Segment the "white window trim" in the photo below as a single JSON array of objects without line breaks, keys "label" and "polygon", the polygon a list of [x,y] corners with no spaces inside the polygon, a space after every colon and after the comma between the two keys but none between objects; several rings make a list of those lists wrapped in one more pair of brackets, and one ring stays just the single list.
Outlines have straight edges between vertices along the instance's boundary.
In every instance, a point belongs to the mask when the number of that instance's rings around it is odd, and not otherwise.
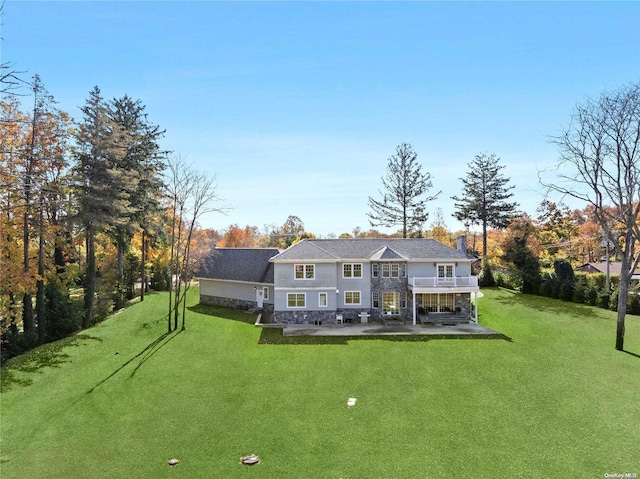
[{"label": "white window trim", "polygon": [[[381,277],[386,278],[391,278],[396,279],[401,277],[402,275],[401,271],[401,267],[399,263],[382,263],[381,273]],[[395,266],[397,270],[397,273],[394,277],[393,272],[394,266]],[[387,268],[387,273],[385,276],[385,265]]]},{"label": "white window trim", "polygon": [[[306,297],[306,293],[300,293],[290,292],[292,293],[287,293],[287,309],[305,309],[307,304]],[[304,305],[302,306],[290,306],[289,303],[289,297],[292,295],[296,295],[296,304],[297,302],[297,296],[301,294],[304,298]]]},{"label": "white window trim", "polygon": [[[398,315],[400,312],[400,293],[395,291],[387,291],[382,293],[382,299],[381,303],[382,311],[384,315]],[[397,302],[398,309],[395,311],[388,311],[390,312],[385,311],[385,303],[384,298],[385,294],[388,294],[397,295],[398,303]]]},{"label": "white window trim", "polygon": [[[318,293],[318,307],[323,308],[327,308],[328,306],[328,293],[326,292],[322,292]],[[321,301],[322,296],[324,296],[324,304],[325,302],[324,306]]]},{"label": "white window trim", "polygon": [[[436,266],[436,272],[438,283],[453,283],[455,276],[455,263],[438,263]],[[445,276],[440,277],[439,272],[441,266],[444,267],[445,272]],[[449,278],[446,274],[447,267],[451,267],[451,272],[452,274]]]},{"label": "white window trim", "polygon": [[[308,281],[315,280],[315,264],[294,264],[293,273],[294,280],[299,281],[304,281],[304,280]],[[301,278],[296,277],[296,270],[298,266],[302,266],[303,268],[303,277]],[[313,275],[310,279],[306,277],[307,271],[307,267],[311,267],[313,271]]]},{"label": "white window trim", "polygon": [[[371,296],[372,300],[372,309],[380,309],[380,293],[378,292],[372,292]],[[374,303],[378,303],[377,305]]]},{"label": "white window trim", "polygon": [[[344,291],[344,295],[343,297],[344,303],[345,305],[356,306],[361,305],[362,298],[362,294],[361,291]],[[349,293],[353,295],[353,293],[357,293],[359,301],[357,303],[353,302],[347,302],[346,298]]]},{"label": "white window trim", "polygon": [[[364,269],[362,263],[343,263],[342,266],[342,278],[349,279],[362,279],[363,277],[363,273]],[[360,277],[354,276],[354,272],[355,268],[353,268],[357,265],[361,266],[360,267]],[[350,266],[350,270],[351,274],[350,276],[346,276],[345,273],[345,266]]]},{"label": "white window trim", "polygon": [[371,268],[372,278],[379,278],[380,276],[380,265],[377,263],[372,263]]}]

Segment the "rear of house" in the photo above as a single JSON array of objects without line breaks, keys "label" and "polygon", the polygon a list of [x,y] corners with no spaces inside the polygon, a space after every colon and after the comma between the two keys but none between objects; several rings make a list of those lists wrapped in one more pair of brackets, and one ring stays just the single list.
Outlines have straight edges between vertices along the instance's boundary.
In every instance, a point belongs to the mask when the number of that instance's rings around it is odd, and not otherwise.
[{"label": "rear of house", "polygon": [[478,320],[471,300],[472,294],[477,298],[478,289],[477,278],[471,275],[471,265],[475,259],[467,255],[465,242],[460,240],[458,250],[429,239],[330,239],[326,240],[306,239],[269,260],[274,264],[274,322],[286,324],[357,322],[374,321],[385,323],[408,322],[445,322]]}]

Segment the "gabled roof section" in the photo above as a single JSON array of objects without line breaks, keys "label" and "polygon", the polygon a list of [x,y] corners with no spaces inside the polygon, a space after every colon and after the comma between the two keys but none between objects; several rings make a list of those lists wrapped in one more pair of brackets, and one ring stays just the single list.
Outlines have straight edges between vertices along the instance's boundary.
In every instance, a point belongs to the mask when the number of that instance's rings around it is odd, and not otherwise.
[{"label": "gabled roof section", "polygon": [[334,261],[353,260],[372,261],[443,260],[457,260],[465,261],[474,260],[465,253],[440,243],[432,239],[305,239],[272,258],[272,262],[311,261]]},{"label": "gabled roof section", "polygon": [[392,249],[386,246],[380,250],[372,255],[370,258],[372,260],[407,260],[408,258],[398,253]]},{"label": "gabled roof section", "polygon": [[274,284],[274,279],[273,265],[269,260],[278,254],[280,250],[273,248],[214,248],[204,260],[196,276],[200,278]]},{"label": "gabled roof section", "polygon": [[339,257],[322,248],[316,244],[317,240],[311,241],[305,239],[288,248],[288,249],[282,252],[272,259],[272,261],[304,260],[308,259],[319,260],[337,260]]}]

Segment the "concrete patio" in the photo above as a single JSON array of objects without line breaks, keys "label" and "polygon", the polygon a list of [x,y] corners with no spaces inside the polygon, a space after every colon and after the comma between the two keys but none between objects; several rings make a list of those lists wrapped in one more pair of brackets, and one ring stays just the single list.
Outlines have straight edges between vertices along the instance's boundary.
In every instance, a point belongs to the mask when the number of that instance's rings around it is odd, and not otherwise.
[{"label": "concrete patio", "polygon": [[449,337],[505,338],[503,334],[478,324],[474,323],[450,325],[430,324],[386,326],[373,323],[366,324],[356,323],[355,324],[327,325],[316,326],[308,324],[287,325],[283,326],[283,336],[379,336],[402,335],[419,335]]}]

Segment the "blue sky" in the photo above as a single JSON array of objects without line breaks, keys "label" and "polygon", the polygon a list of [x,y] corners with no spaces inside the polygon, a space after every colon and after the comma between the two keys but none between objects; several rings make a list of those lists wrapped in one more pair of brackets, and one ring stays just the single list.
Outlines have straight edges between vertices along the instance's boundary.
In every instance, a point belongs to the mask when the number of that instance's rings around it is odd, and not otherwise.
[{"label": "blue sky", "polygon": [[256,226],[284,223],[288,215],[299,215],[309,231],[319,235],[349,233],[356,225],[368,230],[367,196],[377,197],[388,158],[402,141],[412,144],[425,171],[431,172],[439,198],[429,204],[430,221],[441,207],[448,227],[457,229],[451,196],[458,194],[468,164],[478,152],[493,152],[500,156],[522,210],[533,213],[545,194],[537,179],[537,171],[555,164],[558,150],[547,139],[567,125],[575,104],[640,78],[640,3],[634,2],[47,2],[6,1],[2,24],[1,59],[30,74],[38,73],[61,107],[76,118],[93,85],[98,85],[107,99],[127,94],[144,102],[151,121],[168,130],[161,146],[180,154],[199,169],[218,176],[219,193],[233,209],[227,214],[204,217],[201,226],[222,229],[233,223]]}]

